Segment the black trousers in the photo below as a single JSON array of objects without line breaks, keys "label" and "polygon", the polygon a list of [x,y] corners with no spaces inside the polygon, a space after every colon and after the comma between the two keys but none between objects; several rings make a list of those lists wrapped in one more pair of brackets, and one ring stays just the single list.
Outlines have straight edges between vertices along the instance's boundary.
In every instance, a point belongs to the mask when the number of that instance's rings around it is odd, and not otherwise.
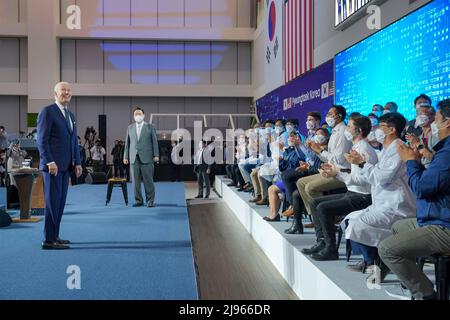
[{"label": "black trousers", "polygon": [[312,212],[316,235],[317,239],[323,239],[325,242],[327,247],[332,248],[332,247],[336,248],[335,222],[336,216],[345,216],[352,212],[364,209],[371,205],[372,203],[371,195],[362,194],[349,191],[344,194],[337,194],[316,198],[312,200],[311,205]]},{"label": "black trousers", "polygon": [[227,178],[231,179],[232,180],[234,185],[237,185],[237,176],[236,178],[234,172],[233,167],[234,165],[229,164],[231,165],[226,165],[225,169],[226,171]]},{"label": "black trousers", "polygon": [[309,175],[309,173],[307,172],[301,172],[297,171],[294,169],[288,169],[281,173],[281,177],[286,190],[286,198],[290,205],[293,205],[293,194],[297,189],[296,183],[298,179],[302,178]]},{"label": "black trousers", "polygon": [[295,190],[292,194],[292,204],[294,212],[294,219],[298,221],[300,223],[302,220],[302,215],[307,212],[306,211],[304,204],[299,191],[297,190]]},{"label": "black trousers", "polygon": [[234,168],[234,171],[238,182],[240,187],[243,188],[246,183],[243,177],[238,165],[236,164]]}]

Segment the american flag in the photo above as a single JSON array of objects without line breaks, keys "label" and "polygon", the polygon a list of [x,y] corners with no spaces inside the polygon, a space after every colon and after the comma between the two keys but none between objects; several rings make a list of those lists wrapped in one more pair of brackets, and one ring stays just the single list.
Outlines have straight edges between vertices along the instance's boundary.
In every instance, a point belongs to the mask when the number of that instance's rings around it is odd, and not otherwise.
[{"label": "american flag", "polygon": [[284,77],[286,83],[308,71],[313,68],[313,38],[314,32],[313,15],[313,0],[284,0],[283,29],[284,63]]}]

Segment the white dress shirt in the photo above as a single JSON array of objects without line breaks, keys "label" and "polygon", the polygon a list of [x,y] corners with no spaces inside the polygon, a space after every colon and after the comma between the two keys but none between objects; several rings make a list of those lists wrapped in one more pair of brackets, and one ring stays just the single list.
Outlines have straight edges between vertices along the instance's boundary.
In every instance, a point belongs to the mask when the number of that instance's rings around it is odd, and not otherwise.
[{"label": "white dress shirt", "polygon": [[64,118],[66,118],[65,108],[66,109],[67,109],[67,110],[69,117],[70,128],[73,132],[73,125],[71,117],[70,119],[69,111],[68,111],[67,107],[65,107],[57,101],[55,101],[56,104],[59,108],[62,113]]},{"label": "white dress shirt", "polygon": [[349,152],[352,147],[352,142],[347,140],[343,132],[347,129],[343,121],[333,128],[331,136],[329,142],[328,146],[328,150],[324,150],[318,157],[324,162],[329,162],[335,164],[338,168],[345,169],[349,169],[350,165],[345,158],[344,154]]},{"label": "white dress shirt", "polygon": [[[361,174],[358,165],[351,164],[351,173],[338,173],[337,179],[345,183],[348,190],[356,193],[365,194],[371,194],[371,185],[366,181],[359,178]],[[374,148],[370,145],[366,138],[353,145],[352,150],[353,150],[364,156],[366,162],[375,166],[378,162],[378,157],[376,153]]]},{"label": "white dress shirt", "polygon": [[137,137],[138,140],[140,140],[140,138],[142,130],[144,123],[143,121],[142,123],[138,124],[140,123],[136,123]]}]

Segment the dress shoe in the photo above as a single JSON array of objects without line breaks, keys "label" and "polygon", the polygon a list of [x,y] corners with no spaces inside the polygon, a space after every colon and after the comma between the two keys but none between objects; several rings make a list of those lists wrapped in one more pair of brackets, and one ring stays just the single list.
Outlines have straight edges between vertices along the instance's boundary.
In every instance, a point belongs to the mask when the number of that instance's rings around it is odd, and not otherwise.
[{"label": "dress shoe", "polygon": [[141,207],[144,205],[141,203],[137,203],[133,204],[133,207]]},{"label": "dress shoe", "polygon": [[255,203],[262,200],[260,195],[257,196],[253,199],[248,202],[252,203]]},{"label": "dress shoe", "polygon": [[317,261],[332,261],[339,260],[339,255],[337,250],[334,245],[334,249],[333,247],[328,248],[326,247],[320,251],[311,255],[311,258]]},{"label": "dress shoe", "polygon": [[237,185],[233,183],[231,183],[226,185],[229,187],[236,187]]},{"label": "dress shoe", "polygon": [[282,213],[282,216],[286,217],[290,217],[294,215],[295,214],[294,210],[292,206],[290,206],[287,210]]},{"label": "dress shoe", "polygon": [[372,273],[374,268],[373,264],[369,264],[363,260],[362,260],[358,262],[358,263],[350,265],[347,265],[347,268],[352,271],[359,272],[364,273],[362,274],[368,273]]},{"label": "dress shoe", "polygon": [[154,204],[153,203],[149,203],[148,202],[147,207],[150,208],[154,207]]},{"label": "dress shoe", "polygon": [[56,243],[66,245],[70,244],[70,241],[69,240],[65,240],[58,238],[56,239]]},{"label": "dress shoe", "polygon": [[324,248],[325,248],[325,243],[323,240],[319,240],[315,245],[308,249],[306,248],[301,250],[302,253],[308,255],[310,255],[316,253],[320,251]]},{"label": "dress shoe", "polygon": [[280,216],[278,213],[276,217],[272,219],[270,217],[266,217],[262,218],[266,221],[271,222],[276,222],[280,221]]},{"label": "dress shoe", "polygon": [[309,223],[308,223],[304,225],[304,228],[314,228],[315,227],[313,222]]},{"label": "dress shoe", "polygon": [[203,195],[198,195],[194,198],[199,199],[203,198]]},{"label": "dress shoe", "polygon": [[241,187],[236,190],[239,192],[243,192],[244,190],[245,189]]},{"label": "dress shoe", "polygon": [[267,199],[263,199],[257,202],[255,202],[256,205],[261,206],[265,206],[269,205],[269,201]]},{"label": "dress shoe", "polygon": [[294,220],[292,226],[288,229],[284,231],[287,234],[303,234],[304,232],[302,223],[297,221],[298,220]]},{"label": "dress shoe", "polygon": [[58,242],[43,242],[42,245],[42,249],[45,250],[60,250],[69,249],[70,247],[66,245],[57,243]]},{"label": "dress shoe", "polygon": [[205,195],[204,199],[209,199],[210,195],[208,194],[209,195]]}]

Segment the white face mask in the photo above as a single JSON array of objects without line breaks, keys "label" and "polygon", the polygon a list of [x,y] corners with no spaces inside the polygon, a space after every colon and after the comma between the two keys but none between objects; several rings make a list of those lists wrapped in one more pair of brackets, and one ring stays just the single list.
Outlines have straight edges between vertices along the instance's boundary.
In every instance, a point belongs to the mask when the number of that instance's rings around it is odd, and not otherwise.
[{"label": "white face mask", "polygon": [[382,144],[383,144],[386,138],[386,135],[383,130],[379,129],[378,128],[375,132],[375,136],[377,141]]},{"label": "white face mask", "polygon": [[310,130],[310,131],[315,129],[316,127],[316,125],[314,121],[307,121],[306,124],[307,129]]},{"label": "white face mask", "polygon": [[318,144],[324,144],[326,141],[326,137],[322,135],[315,135],[314,138],[314,142]]},{"label": "white face mask", "polygon": [[332,117],[326,117],[326,121],[328,125],[332,128],[334,128],[335,124],[336,124],[336,120]]},{"label": "white face mask", "polygon": [[353,141],[354,137],[352,133],[347,130],[344,131],[345,138],[349,141]]},{"label": "white face mask", "polygon": [[286,128],[288,133],[292,133],[294,131],[294,127],[290,125],[289,124]]},{"label": "white face mask", "polygon": [[142,115],[136,115],[134,118],[136,122],[137,123],[139,124],[143,122],[144,120],[144,116]]},{"label": "white face mask", "polygon": [[368,141],[375,141],[376,139],[375,131],[371,131],[367,137]]},{"label": "white face mask", "polygon": [[424,126],[425,125],[429,123],[429,117],[426,115],[420,115],[416,117],[415,128]]},{"label": "white face mask", "polygon": [[391,111],[389,110],[384,110],[383,112],[383,116],[384,115],[391,113]]},{"label": "white face mask", "polygon": [[275,126],[275,130],[276,134],[280,134],[282,131],[282,127],[277,126],[276,128]]},{"label": "white face mask", "polygon": [[265,130],[266,134],[271,134],[272,132],[272,128],[270,127],[266,127]]}]

